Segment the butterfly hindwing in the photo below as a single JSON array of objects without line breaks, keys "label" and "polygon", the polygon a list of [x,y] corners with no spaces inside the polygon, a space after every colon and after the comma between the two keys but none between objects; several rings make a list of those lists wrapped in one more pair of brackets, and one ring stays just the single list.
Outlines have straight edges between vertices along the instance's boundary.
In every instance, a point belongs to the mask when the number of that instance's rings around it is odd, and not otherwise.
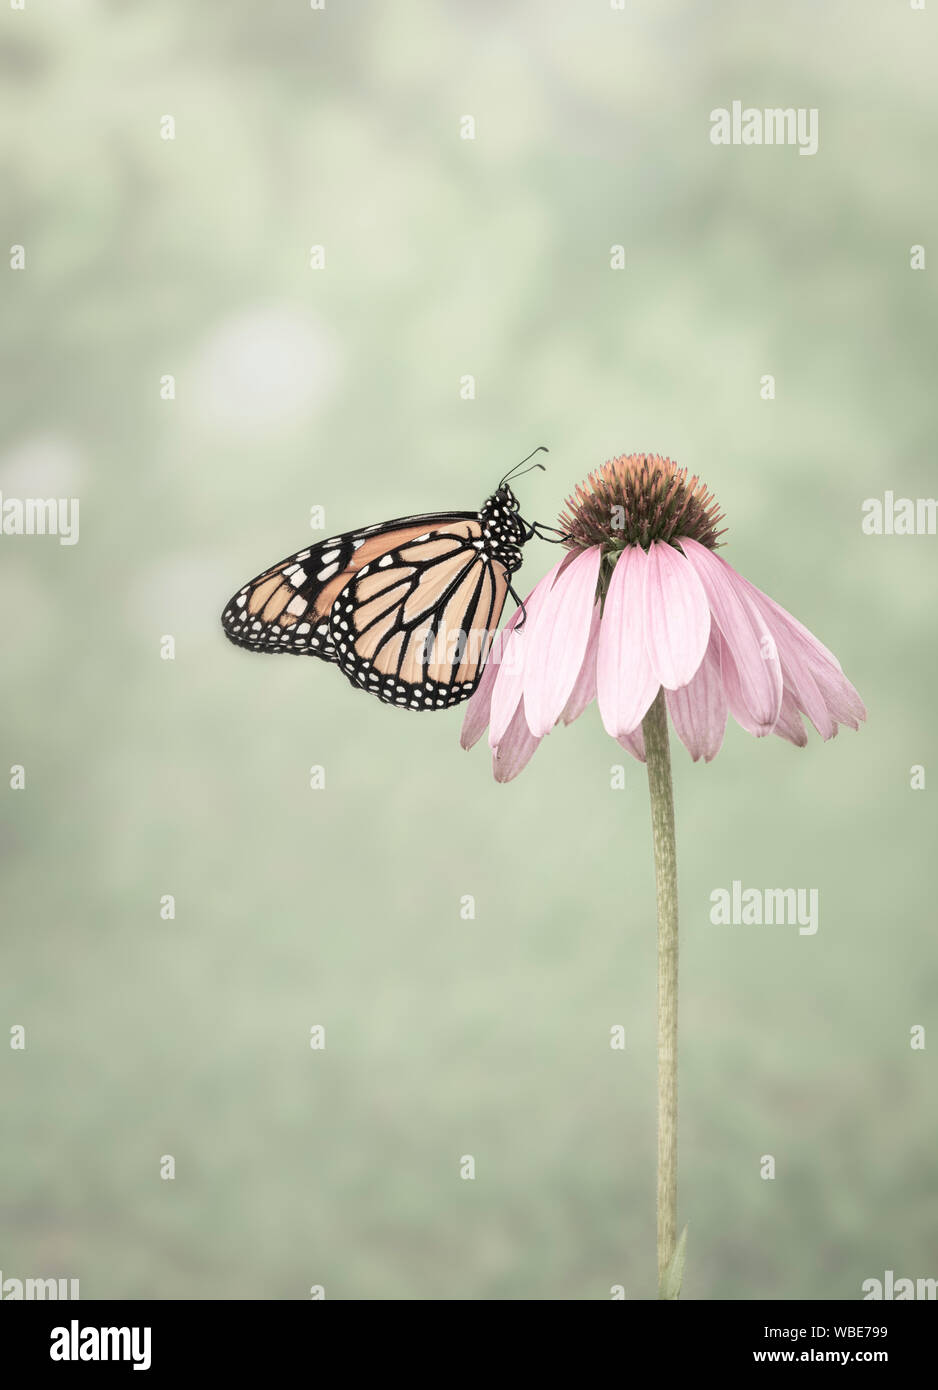
[{"label": "butterfly hindwing", "polygon": [[330,633],[337,662],[351,682],[384,701],[407,709],[440,709],[468,699],[476,685],[508,591],[508,575],[503,566],[485,553],[478,518],[440,523],[356,570],[335,600],[330,617]]}]

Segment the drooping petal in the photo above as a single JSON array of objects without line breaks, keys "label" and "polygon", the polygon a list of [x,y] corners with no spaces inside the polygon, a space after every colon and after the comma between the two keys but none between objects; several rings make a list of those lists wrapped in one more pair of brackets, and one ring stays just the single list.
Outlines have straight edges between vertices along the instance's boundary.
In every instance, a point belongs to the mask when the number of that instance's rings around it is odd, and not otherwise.
[{"label": "drooping petal", "polygon": [[490,714],[489,741],[491,747],[497,747],[513,719],[522,699],[524,667],[536,616],[564,561],[562,558],[535,587],[524,602],[523,610],[518,611],[518,620],[513,627],[511,637],[506,642],[501,666],[493,687]]},{"label": "drooping petal", "polygon": [[495,780],[501,783],[509,782],[521,772],[535,752],[541,740],[531,733],[525,714],[524,704],[521,702],[497,747],[493,749],[492,763]]},{"label": "drooping petal", "polygon": [[642,726],[640,724],[632,733],[620,736],[616,741],[638,761],[644,763],[646,759]]},{"label": "drooping petal", "polygon": [[[776,604],[771,603],[773,630],[776,634],[786,632],[792,652],[792,663],[799,691],[804,681],[802,672],[807,673],[820,693],[827,711],[833,720],[856,729],[866,718],[866,708],[856,689],[845,676],[839,663],[811,633]],[[764,604],[766,596],[759,595]],[[805,705],[805,712],[813,717]]]},{"label": "drooping petal", "polygon": [[855,729],[866,716],[865,705],[856,690],[843,674],[839,661],[810,631],[779,604],[741,576],[736,576],[753,602],[763,615],[778,646],[786,686],[791,689],[799,709],[805,713],[825,739],[833,736],[838,721]]},{"label": "drooping petal", "polygon": [[865,721],[867,713],[864,703],[855,688],[840,671],[835,671],[825,666],[816,666],[813,671],[814,677],[833,719],[839,723],[857,730],[860,722]]},{"label": "drooping petal", "polygon": [[493,690],[505,655],[505,647],[508,637],[523,611],[520,606],[506,624],[496,635],[491,645],[479,684],[467,703],[465,715],[460,734],[460,744],[465,749],[469,749],[478,741],[489,722]]},{"label": "drooping petal", "polygon": [[648,558],[641,546],[628,546],[621,552],[611,577],[601,619],[597,660],[597,695],[602,721],[608,733],[615,738],[631,733],[639,726],[660,687],[644,641],[644,587]]},{"label": "drooping petal", "polygon": [[559,718],[566,726],[579,717],[596,696],[596,670],[600,624],[600,604],[596,602],[592,615],[588,642],[576,683]]},{"label": "drooping petal", "polygon": [[755,737],[766,737],[775,726],[768,727],[755,719],[751,713],[744,697],[737,667],[731,651],[724,637],[719,635],[721,667],[723,686],[729,712],[743,729]]},{"label": "drooping petal", "polygon": [[705,590],[695,570],[682,553],[670,545],[656,540],[649,548],[645,579],[644,602],[645,644],[659,684],[670,690],[685,686],[699,669],[707,648],[711,626],[710,608]]},{"label": "drooping petal", "polygon": [[774,614],[770,615],[763,610],[777,648],[781,665],[785,695],[790,695],[797,711],[804,712],[822,737],[826,740],[836,734],[836,723],[832,718],[825,700],[813,676],[811,669],[789,631]]},{"label": "drooping petal", "polygon": [[719,633],[714,631],[710,637],[704,658],[692,680],[686,685],[676,690],[666,690],[666,700],[669,712],[677,734],[695,761],[702,757],[706,763],[714,758],[722,746],[727,718],[727,702],[723,684]]},{"label": "drooping petal", "polygon": [[523,683],[524,704],[528,725],[534,737],[544,737],[562,714],[580,673],[589,638],[601,557],[600,547],[596,546],[579,553],[557,578],[539,606],[536,617],[532,619],[524,660]]},{"label": "drooping petal", "polygon": [[783,610],[763,603],[765,596],[736,572],[732,571],[757,609],[761,612],[777,649],[783,681],[783,704],[786,693],[792,697],[796,709],[805,713],[825,740],[833,736],[836,727],[830,716],[826,703],[803,656],[800,640],[780,618]]},{"label": "drooping petal", "polygon": [[721,651],[732,659],[723,663],[724,686],[731,711],[742,725],[757,736],[768,734],[775,725],[781,706],[783,683],[777,650],[763,615],[745,592],[745,583],[733,568],[695,541],[683,537],[681,544],[688,559],[696,571],[706,592],[712,615],[724,639]]},{"label": "drooping petal", "polygon": [[787,689],[784,693],[779,718],[772,732],[801,748],[807,744],[807,734],[800,717],[798,708],[794,696]]},{"label": "drooping petal", "polygon": [[[804,642],[816,658],[832,666],[838,671],[842,670],[839,660],[815,635],[788,611],[749,581],[740,576],[744,586],[756,603],[768,613],[773,613],[787,626],[791,629],[794,635]],[[729,568],[728,563],[719,556],[718,559]]]}]

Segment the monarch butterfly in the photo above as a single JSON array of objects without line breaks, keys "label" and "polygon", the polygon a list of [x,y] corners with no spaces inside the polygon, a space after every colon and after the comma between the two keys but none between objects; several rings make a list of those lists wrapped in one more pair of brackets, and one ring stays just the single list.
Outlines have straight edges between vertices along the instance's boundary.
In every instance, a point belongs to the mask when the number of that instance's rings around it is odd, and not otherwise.
[{"label": "monarch butterfly", "polygon": [[244,585],[227,604],[222,615],[223,632],[234,643],[254,651],[311,655],[337,664],[352,684],[384,702],[412,710],[438,710],[463,702],[475,690],[509,591],[518,600],[509,579],[522,563],[522,547],[540,528],[521,519],[518,501],[508,484],[522,464],[511,470],[477,512],[441,512],[404,517],[352,531],[296,552]]}]

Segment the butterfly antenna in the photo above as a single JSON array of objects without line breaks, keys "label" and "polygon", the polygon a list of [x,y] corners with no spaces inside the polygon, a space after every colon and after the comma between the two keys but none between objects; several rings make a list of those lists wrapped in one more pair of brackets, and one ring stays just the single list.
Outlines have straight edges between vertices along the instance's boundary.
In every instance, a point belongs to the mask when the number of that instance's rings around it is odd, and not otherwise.
[{"label": "butterfly antenna", "polygon": [[[523,475],[518,472],[537,452],[549,452],[546,446],[539,446],[534,450],[524,459],[506,474],[500,482],[499,487],[503,486],[507,482],[512,479]],[[532,465],[532,468],[524,471],[531,471],[535,468],[546,471],[544,465],[539,463]]]}]

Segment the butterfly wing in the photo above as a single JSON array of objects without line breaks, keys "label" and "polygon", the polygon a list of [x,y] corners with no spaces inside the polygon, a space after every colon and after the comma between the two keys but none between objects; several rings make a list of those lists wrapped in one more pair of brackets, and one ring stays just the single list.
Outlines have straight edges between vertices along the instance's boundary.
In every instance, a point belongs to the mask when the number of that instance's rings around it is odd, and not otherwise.
[{"label": "butterfly wing", "polygon": [[443,709],[467,699],[475,689],[507,596],[509,576],[504,566],[485,552],[483,531],[477,516],[439,522],[359,566],[334,599],[329,618],[329,635],[334,658],[351,682],[387,703],[415,710]]},{"label": "butterfly wing", "polygon": [[439,526],[458,525],[476,520],[473,513],[434,513],[398,519],[331,538],[293,554],[254,578],[233,596],[222,613],[222,628],[231,642],[254,651],[312,655],[328,661],[338,661],[328,619],[336,599],[358,572],[374,563],[388,552]]}]

